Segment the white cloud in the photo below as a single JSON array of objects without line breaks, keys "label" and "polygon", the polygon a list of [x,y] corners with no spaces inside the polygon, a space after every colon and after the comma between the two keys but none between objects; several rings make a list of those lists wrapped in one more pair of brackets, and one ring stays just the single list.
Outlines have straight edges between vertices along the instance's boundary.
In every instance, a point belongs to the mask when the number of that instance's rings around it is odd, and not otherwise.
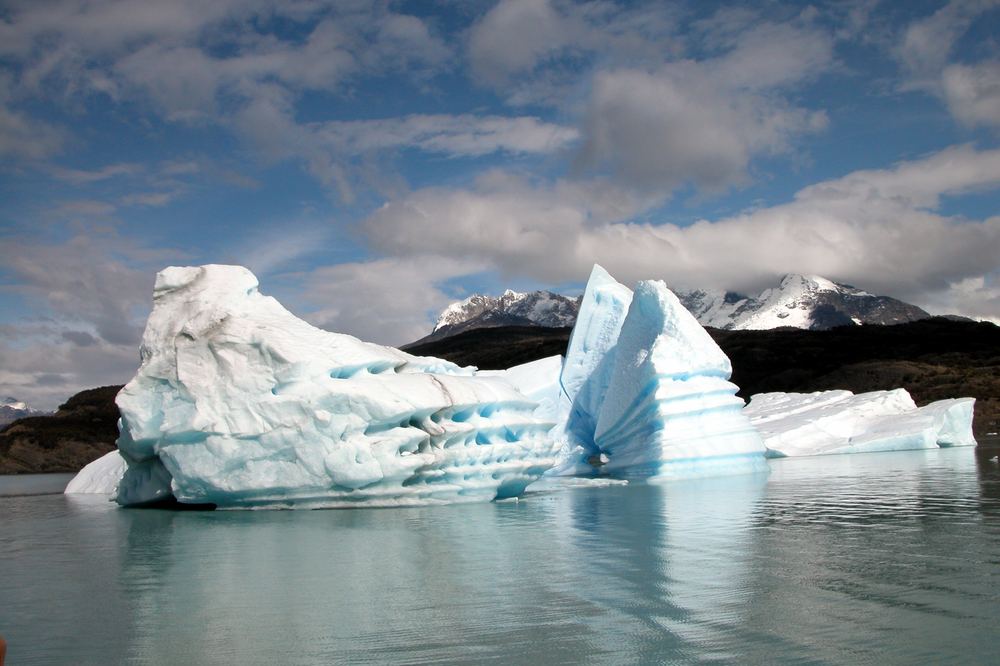
[{"label": "white cloud", "polygon": [[26,115],[4,107],[0,101],[0,157],[8,158],[12,157],[17,158],[38,159],[46,157],[58,151],[64,143],[62,132],[46,124],[33,120]]},{"label": "white cloud", "polygon": [[320,122],[304,124],[294,121],[291,101],[280,89],[262,88],[255,99],[237,114],[235,130],[269,160],[300,159],[319,182],[337,194],[342,201],[352,203],[359,185],[387,196],[406,190],[405,183],[400,183],[391,170],[379,167],[376,162],[383,154],[402,149],[413,149],[455,157],[473,157],[496,153],[519,154],[547,154],[562,151],[578,139],[578,132],[573,128],[543,121],[534,117],[477,116],[470,114],[448,115],[418,115],[372,120]]},{"label": "white cloud", "polygon": [[131,378],[139,364],[137,347],[128,345],[113,345],[99,341],[91,342],[82,352],[77,341],[57,338],[25,341],[22,336],[16,335],[16,342],[0,336],[0,386],[6,395],[13,395],[25,401],[34,409],[52,410],[72,395],[82,390],[99,386],[125,383]]},{"label": "white cloud", "polygon": [[112,214],[116,211],[117,207],[113,204],[103,201],[87,199],[79,199],[62,202],[54,210],[58,214],[69,217],[105,217]]},{"label": "white cloud", "polygon": [[465,259],[455,259],[429,253],[399,258],[389,258],[323,267],[310,272],[305,281],[305,300],[318,308],[305,315],[309,321],[325,329],[357,336],[363,340],[397,345],[413,341],[429,333],[431,320],[453,299],[441,289],[441,283],[454,276],[471,274],[479,270],[475,262]]},{"label": "white cloud", "polygon": [[285,220],[267,225],[267,231],[253,233],[241,238],[220,253],[221,261],[225,263],[236,263],[247,267],[262,281],[279,270],[293,270],[309,255],[327,250],[333,242],[331,225]]},{"label": "white cloud", "polygon": [[579,18],[559,13],[548,0],[502,0],[475,24],[470,32],[469,53],[471,65],[476,76],[493,85],[501,85],[507,82],[511,76],[533,69],[536,63],[547,55],[558,51],[570,44],[581,42],[588,29]]},{"label": "white cloud", "polygon": [[7,236],[0,245],[0,262],[14,282],[6,289],[20,295],[36,315],[26,315],[13,324],[0,327],[0,391],[23,398],[39,408],[52,408],[81,389],[127,381],[138,365],[138,344],[142,327],[151,306],[154,272],[183,258],[180,253],[153,249],[110,233],[88,231],[60,244],[50,244]]},{"label": "white cloud", "polygon": [[134,260],[124,261],[121,256],[140,257],[149,251],[111,235],[95,234],[81,234],[58,246],[7,238],[0,252],[5,268],[18,278],[18,291],[37,303],[44,304],[61,319],[69,323],[91,327],[105,341],[112,344],[133,344],[138,342],[141,320],[136,319],[135,310],[148,303],[154,274],[135,267]]},{"label": "white cloud", "polygon": [[[331,169],[316,166],[330,157],[318,156],[309,145],[310,133],[299,128],[295,116],[300,95],[308,91],[349,95],[344,85],[360,76],[405,71],[413,80],[450,67],[450,49],[422,17],[395,12],[384,3],[351,3],[318,1],[224,0],[207,4],[191,0],[153,4],[135,0],[59,0],[49,3],[14,3],[0,21],[0,51],[13,65],[17,76],[9,81],[20,99],[39,99],[70,106],[72,98],[104,92],[116,103],[139,103],[139,108],[174,122],[220,125],[225,128],[255,126],[246,136],[259,145],[266,132],[256,131],[265,120],[280,120],[284,133],[267,148],[292,135],[296,141],[281,152],[301,157],[329,183]],[[0,153],[34,159],[52,154],[61,143],[54,131],[0,104]],[[85,174],[66,172],[68,178],[86,178]],[[269,150],[264,155],[273,159],[277,151]]]},{"label": "white cloud", "polygon": [[667,192],[688,182],[706,190],[717,190],[747,181],[750,163],[756,156],[788,152],[800,135],[826,128],[826,114],[784,102],[782,91],[810,79],[831,65],[833,40],[822,31],[790,24],[762,23],[725,40],[729,47],[723,55],[708,59],[671,62],[650,71],[632,68],[602,71],[595,74],[584,126],[580,165],[604,170],[630,183]]},{"label": "white cloud", "polygon": [[942,84],[947,105],[953,116],[964,125],[972,127],[983,126],[1000,129],[1000,60],[971,66],[953,65],[945,68],[942,73]]},{"label": "white cloud", "polygon": [[596,77],[584,133],[584,144],[579,163],[590,168],[606,168],[618,177],[642,187],[669,191],[685,183],[692,183],[709,191],[746,182],[750,161],[756,156],[789,151],[793,138],[826,127],[826,114],[794,107],[750,91],[721,87],[702,73],[702,67],[677,65],[655,74],[632,70],[605,71]]},{"label": "white cloud", "polygon": [[167,205],[177,196],[178,192],[164,192],[139,192],[126,195],[120,198],[120,203],[125,206],[161,207]]},{"label": "white cloud", "polygon": [[0,70],[0,158],[38,160],[58,152],[65,142],[66,137],[62,131],[46,123],[33,119],[27,114],[16,109],[13,104],[12,78]]},{"label": "white cloud", "polygon": [[76,185],[83,185],[106,180],[122,176],[129,176],[138,174],[144,171],[143,165],[135,163],[117,163],[93,169],[77,169],[55,166],[49,167],[49,172],[57,179]]},{"label": "white cloud", "polygon": [[936,79],[946,64],[955,43],[980,14],[1000,5],[996,0],[952,0],[928,17],[915,21],[907,27],[896,50],[896,56],[911,75],[910,86],[932,86],[936,84]]},{"label": "white cloud", "polygon": [[993,58],[974,63],[951,63],[950,58],[958,41],[976,21],[986,20],[983,15],[996,19],[1000,8],[1000,0],[952,0],[930,16],[912,23],[905,31],[895,53],[906,74],[901,86],[902,90],[920,90],[941,97],[956,120],[969,127],[982,126],[1000,129],[1000,60]]},{"label": "white cloud", "polygon": [[657,64],[678,57],[685,46],[678,33],[684,10],[681,3],[648,2],[644,3],[569,2],[557,0],[501,0],[475,22],[469,31],[467,51],[471,73],[476,83],[491,86],[507,94],[507,101],[516,105],[539,102],[559,106],[567,101],[559,96],[575,96],[581,67],[585,69],[598,61],[604,68],[636,63]]},{"label": "white cloud", "polygon": [[550,153],[564,148],[578,138],[578,132],[573,128],[546,122],[534,117],[478,116],[469,114],[453,115],[412,115],[403,117],[374,120],[330,122],[312,126],[317,138],[327,141],[332,147],[350,154],[363,154],[367,152],[395,148],[415,148],[432,153],[441,153],[452,156],[479,156],[501,151],[511,153]]},{"label": "white cloud", "polygon": [[[597,184],[536,186],[522,180],[496,177],[469,190],[430,189],[417,191],[380,209],[365,222],[368,233],[376,247],[399,256],[439,253],[476,259],[481,266],[552,282],[582,280],[592,262],[600,262],[625,281],[660,277],[675,285],[748,290],[760,289],[785,272],[816,273],[949,311],[997,317],[1000,311],[971,311],[958,285],[996,272],[1000,263],[1000,217],[979,221],[951,218],[934,212],[941,197],[1000,186],[1000,150],[977,151],[966,145],[887,169],[857,172],[801,190],[793,201],[727,219],[699,222],[688,227],[629,223],[649,203],[619,191],[616,205],[609,205],[614,197],[599,195]],[[605,183],[605,193],[617,191]]]}]

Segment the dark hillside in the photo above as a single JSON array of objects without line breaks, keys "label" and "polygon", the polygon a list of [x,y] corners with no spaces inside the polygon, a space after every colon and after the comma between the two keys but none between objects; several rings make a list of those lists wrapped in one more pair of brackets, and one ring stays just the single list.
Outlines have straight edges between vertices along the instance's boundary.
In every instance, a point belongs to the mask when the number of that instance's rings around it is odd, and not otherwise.
[{"label": "dark hillside", "polygon": [[1000,418],[1000,327],[987,323],[955,321],[943,318],[932,318],[894,326],[850,326],[821,331],[787,330],[755,331],[709,331],[733,362],[733,381],[741,387],[740,394],[745,397],[766,391],[791,391],[804,392],[832,389],[845,389],[860,392],[902,387],[909,391],[919,406],[942,398],[977,397],[975,431],[978,438],[997,429],[996,421]]},{"label": "dark hillside", "polygon": [[75,472],[91,461],[114,449],[118,434],[117,425],[119,413],[113,400],[122,386],[108,386],[83,391],[71,397],[54,415],[29,417],[17,420],[0,430],[0,474],[67,472]]},{"label": "dark hillside", "polygon": [[534,326],[510,326],[474,329],[438,340],[414,343],[401,348],[411,354],[444,358],[461,366],[472,365],[484,370],[503,369],[549,356],[565,353],[572,328],[549,328]]}]

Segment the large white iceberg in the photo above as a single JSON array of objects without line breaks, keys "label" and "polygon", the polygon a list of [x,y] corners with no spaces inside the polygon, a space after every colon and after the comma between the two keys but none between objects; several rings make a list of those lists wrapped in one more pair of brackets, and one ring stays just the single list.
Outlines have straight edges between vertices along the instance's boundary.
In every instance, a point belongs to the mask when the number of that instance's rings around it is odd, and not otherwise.
[{"label": "large white iceberg", "polygon": [[962,398],[938,401],[919,408],[905,389],[857,394],[840,390],[809,393],[770,393],[754,395],[743,412],[761,433],[770,457],[776,457],[885,451],[976,445],[972,430],[974,398]]},{"label": "large white iceberg", "polygon": [[141,367],[115,400],[121,411],[119,449],[129,465],[118,487],[117,501],[125,506],[173,498],[183,503],[214,504],[221,507],[386,505],[497,499],[518,495],[554,463],[554,443],[546,434],[553,424],[531,414],[537,405],[501,377],[473,376],[473,371],[436,358],[420,357],[315,328],[292,315],[274,299],[260,294],[254,275],[240,266],[169,267],[157,275],[153,308],[141,343]]},{"label": "large white iceberg", "polygon": [[974,445],[971,426],[974,399],[944,400],[918,409],[904,389],[855,395],[847,391],[756,395],[746,408],[730,381],[731,361],[662,281],[640,281],[634,293],[595,265],[565,357],[555,356],[505,370],[481,372],[316,329],[258,292],[256,278],[242,267],[168,268],[157,275],[153,309],[144,334],[139,372],[116,398],[121,412],[119,451],[85,467],[66,492],[107,492],[117,486],[117,501],[128,506],[167,499],[224,506],[326,506],[389,505],[515,497],[543,473],[669,477],[712,476],[766,470],[765,457]]}]

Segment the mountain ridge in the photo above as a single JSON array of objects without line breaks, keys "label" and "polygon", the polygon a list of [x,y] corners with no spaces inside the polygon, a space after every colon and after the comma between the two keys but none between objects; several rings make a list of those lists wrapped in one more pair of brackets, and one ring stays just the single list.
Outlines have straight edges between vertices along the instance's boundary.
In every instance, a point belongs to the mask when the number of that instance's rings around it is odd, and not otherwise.
[{"label": "mountain ridge", "polygon": [[579,298],[562,295],[546,290],[530,292],[517,292],[509,289],[497,297],[481,294],[474,294],[464,300],[455,302],[446,307],[439,316],[432,333],[417,342],[428,342],[455,335],[467,330],[505,326],[518,326],[556,328],[571,327],[575,321],[579,306]]},{"label": "mountain ridge", "polygon": [[0,399],[0,427],[4,426],[18,419],[33,416],[39,416],[47,413],[43,411],[33,409],[23,401],[13,397],[8,396]]},{"label": "mountain ridge", "polygon": [[[767,330],[786,327],[810,330],[826,330],[837,326],[871,324],[887,325],[916,321],[932,316],[920,308],[891,297],[878,295],[815,275],[786,274],[775,287],[768,288],[753,296],[718,290],[676,290],[677,297],[702,325],[725,330]],[[553,328],[572,326],[579,308],[579,299],[546,291],[522,293],[509,290],[499,297],[477,294],[451,304],[442,311],[431,334],[411,344],[426,343],[473,329],[503,326],[533,326]]]}]

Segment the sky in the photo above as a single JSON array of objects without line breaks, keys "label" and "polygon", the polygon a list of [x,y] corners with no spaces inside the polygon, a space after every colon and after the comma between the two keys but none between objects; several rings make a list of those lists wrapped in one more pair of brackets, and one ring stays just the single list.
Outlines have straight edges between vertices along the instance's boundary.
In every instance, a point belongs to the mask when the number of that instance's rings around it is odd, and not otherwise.
[{"label": "sky", "polygon": [[49,410],[80,389],[127,381],[134,373],[156,272],[169,265],[239,263],[256,272],[263,291],[318,326],[381,343],[402,344],[427,334],[442,307],[471,293],[543,288],[577,294],[596,261],[625,283],[662,278],[670,286],[755,292],[789,273],[816,274],[913,303],[932,312],[1000,320],[1000,0],[783,2],[570,2],[542,0],[379,2],[304,0],[0,0],[0,392]]}]

